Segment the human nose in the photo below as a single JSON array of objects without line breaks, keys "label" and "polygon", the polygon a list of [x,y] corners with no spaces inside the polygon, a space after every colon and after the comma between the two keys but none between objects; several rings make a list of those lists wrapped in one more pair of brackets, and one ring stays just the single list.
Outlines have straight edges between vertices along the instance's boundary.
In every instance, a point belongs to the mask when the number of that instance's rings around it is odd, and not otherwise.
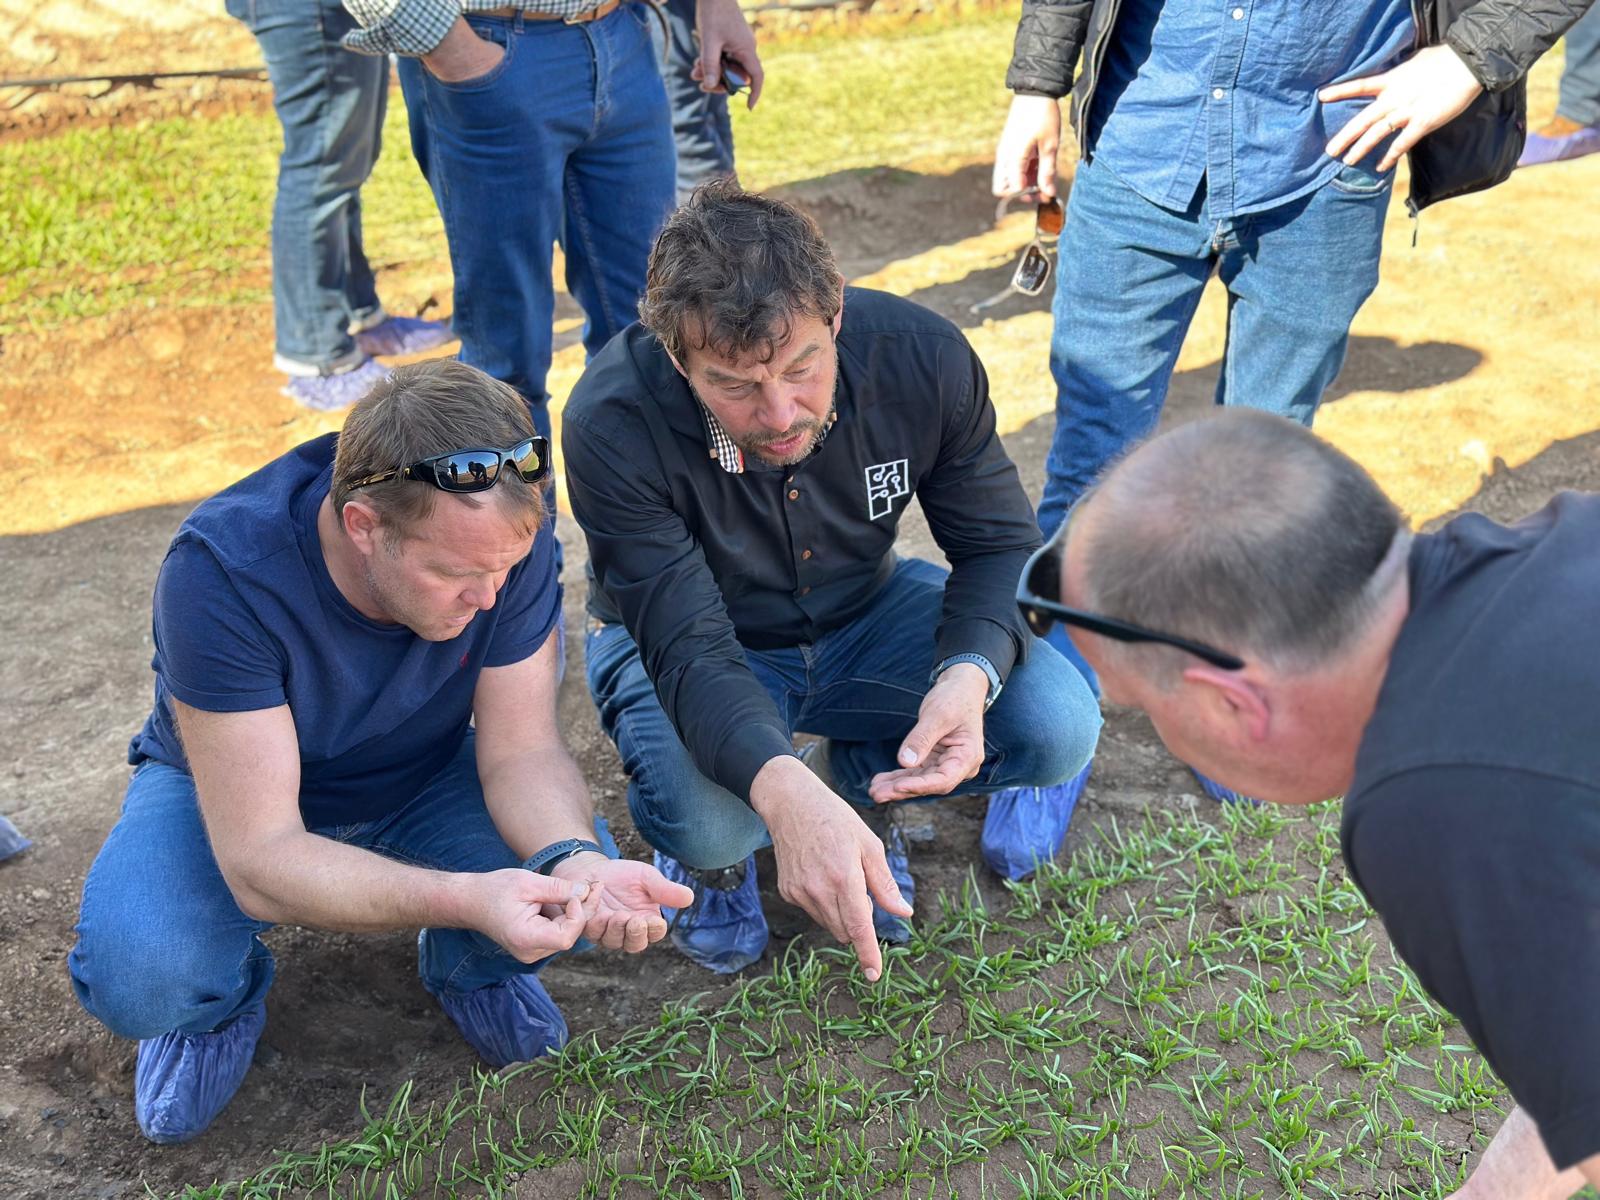
[{"label": "human nose", "polygon": [[761,390],[761,406],[757,418],[764,427],[774,432],[781,433],[792,427],[798,414],[798,405],[793,397],[787,393],[781,382],[775,381]]},{"label": "human nose", "polygon": [[496,597],[496,591],[493,580],[489,578],[479,578],[472,581],[462,592],[462,599],[473,607],[481,611],[488,611],[493,607]]}]

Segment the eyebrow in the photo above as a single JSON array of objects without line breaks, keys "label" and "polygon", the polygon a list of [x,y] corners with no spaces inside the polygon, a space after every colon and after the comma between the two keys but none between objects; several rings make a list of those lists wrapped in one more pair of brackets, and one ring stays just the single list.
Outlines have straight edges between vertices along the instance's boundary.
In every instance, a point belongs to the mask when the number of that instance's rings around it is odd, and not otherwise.
[{"label": "eyebrow", "polygon": [[[731,383],[742,384],[752,381],[725,373],[713,367],[707,367],[705,371],[706,379],[711,382],[721,384]],[[814,342],[783,367],[785,373],[804,363],[815,355],[821,348],[821,342]]]}]

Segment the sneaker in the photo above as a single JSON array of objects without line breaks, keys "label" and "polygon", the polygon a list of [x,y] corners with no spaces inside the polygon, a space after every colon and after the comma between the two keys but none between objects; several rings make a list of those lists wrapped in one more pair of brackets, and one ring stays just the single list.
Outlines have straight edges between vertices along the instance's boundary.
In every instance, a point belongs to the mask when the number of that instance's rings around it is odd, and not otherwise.
[{"label": "sneaker", "polygon": [[336,374],[308,376],[291,376],[282,391],[303,407],[316,411],[335,411],[349,407],[361,399],[377,384],[388,378],[389,369],[369,358],[353,369]]},{"label": "sneaker", "polygon": [[1040,863],[1053,860],[1064,841],[1076,804],[1083,793],[1092,768],[1092,761],[1075,777],[1064,783],[1048,787],[1007,788],[991,794],[981,837],[981,852],[990,869],[1003,878],[1020,881],[1032,874]]},{"label": "sneaker", "polygon": [[662,912],[668,922],[671,941],[688,959],[717,974],[731,974],[760,959],[768,943],[769,931],[760,898],[753,854],[741,863],[723,869],[693,870],[656,850],[653,864],[667,878],[695,890],[695,902],[682,910],[663,905]]},{"label": "sneaker", "polygon": [[1600,125],[1583,125],[1558,115],[1543,129],[1529,133],[1517,166],[1523,167],[1579,158],[1600,151]]},{"label": "sneaker", "polygon": [[370,357],[412,355],[436,348],[454,340],[455,336],[448,323],[409,317],[388,316],[377,325],[354,334],[357,347]]},{"label": "sneaker", "polygon": [[1191,771],[1206,796],[1219,803],[1239,803],[1259,805],[1260,801],[1241,794],[1213,780],[1191,767]]},{"label": "sneaker", "polygon": [[436,994],[441,1006],[470,1045],[486,1063],[497,1069],[543,1056],[566,1045],[568,1029],[560,1011],[534,973],[516,974],[501,982],[465,992]]},{"label": "sneaker", "polygon": [[31,840],[24,836],[8,818],[0,815],[0,861],[7,859],[29,848],[32,844]]},{"label": "sneaker", "polygon": [[149,1140],[162,1145],[186,1142],[203,1132],[231,1101],[250,1067],[265,1021],[265,1006],[259,1001],[216,1031],[198,1034],[169,1033],[139,1042],[135,1071],[135,1114],[140,1129]]}]

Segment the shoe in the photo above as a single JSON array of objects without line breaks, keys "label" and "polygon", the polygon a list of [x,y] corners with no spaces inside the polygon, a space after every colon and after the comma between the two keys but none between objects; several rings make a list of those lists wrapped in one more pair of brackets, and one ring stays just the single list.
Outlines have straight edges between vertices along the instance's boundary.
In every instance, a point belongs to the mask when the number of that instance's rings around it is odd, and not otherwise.
[{"label": "shoe", "polygon": [[135,1114],[140,1129],[149,1140],[162,1145],[186,1142],[203,1132],[231,1101],[250,1067],[265,1021],[265,1005],[259,1002],[216,1031],[198,1034],[169,1033],[139,1042],[135,1071]]},{"label": "shoe", "polygon": [[1191,767],[1190,770],[1199,784],[1204,794],[1218,803],[1240,803],[1254,805],[1260,805],[1260,801],[1241,794],[1213,780]]},{"label": "shoe", "polygon": [[1080,773],[1065,783],[1048,787],[1007,788],[993,793],[990,798],[980,842],[983,857],[993,871],[1004,879],[1021,880],[1032,874],[1040,863],[1053,860],[1064,841],[1075,807],[1085,788],[1092,768],[1092,760]]},{"label": "shoe", "polygon": [[389,376],[389,369],[369,358],[351,370],[332,375],[291,376],[282,392],[303,407],[316,411],[336,411],[353,405]]},{"label": "shoe", "polygon": [[24,836],[7,817],[0,816],[0,861],[3,861],[29,848],[32,844],[31,840]]},{"label": "shoe", "polygon": [[496,1069],[541,1057],[564,1046],[569,1034],[562,1014],[534,973],[516,974],[499,983],[461,993],[436,993],[441,1006],[467,1041],[485,1062]]},{"label": "shoe", "polygon": [[664,905],[661,911],[668,922],[671,941],[688,959],[717,974],[731,974],[760,959],[768,943],[769,931],[760,898],[753,853],[741,864],[721,869],[693,870],[656,850],[653,863],[666,878],[694,889],[695,901],[683,910]]},{"label": "shoe", "polygon": [[354,334],[357,346],[370,357],[411,355],[433,349],[452,341],[455,336],[448,323],[409,317],[388,316],[377,325]]},{"label": "shoe", "polygon": [[[902,897],[909,906],[915,907],[915,881],[910,869],[907,843],[899,818],[899,811],[895,804],[860,810],[863,821],[883,841],[888,867]],[[878,938],[893,945],[905,945],[911,941],[912,930],[908,919],[888,912],[872,896],[872,919]]]},{"label": "shoe", "polygon": [[1557,116],[1540,131],[1530,132],[1517,165],[1522,167],[1575,159],[1600,151],[1600,125],[1581,125],[1565,117]]}]

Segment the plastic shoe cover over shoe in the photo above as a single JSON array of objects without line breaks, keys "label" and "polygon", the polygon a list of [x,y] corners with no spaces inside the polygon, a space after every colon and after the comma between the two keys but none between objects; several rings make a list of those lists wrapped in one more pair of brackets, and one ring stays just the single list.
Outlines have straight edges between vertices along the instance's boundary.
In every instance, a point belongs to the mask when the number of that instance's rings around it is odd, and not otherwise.
[{"label": "plastic shoe cover over shoe", "polygon": [[33,843],[19,831],[11,821],[4,816],[0,816],[0,861],[3,861],[29,848]]},{"label": "plastic shoe cover over shoe", "polygon": [[561,1048],[567,1042],[568,1030],[562,1014],[534,973],[515,975],[499,983],[464,992],[438,994],[439,1003],[466,1040],[486,1063],[497,1069],[516,1063],[529,1061]]},{"label": "plastic shoe cover over shoe", "polygon": [[389,369],[369,358],[355,369],[339,374],[289,378],[282,392],[303,407],[316,411],[336,411],[351,406],[361,399],[375,386],[389,376]]},{"label": "plastic shoe cover over shoe", "polygon": [[368,356],[397,356],[415,354],[436,348],[454,339],[454,335],[448,323],[409,317],[390,316],[372,328],[355,333],[357,346]]},{"label": "plastic shoe cover over shoe", "polygon": [[689,907],[679,910],[666,905],[661,909],[668,922],[672,943],[690,960],[716,974],[729,974],[740,970],[761,958],[768,942],[770,932],[762,909],[753,853],[738,867],[701,871],[690,869],[656,850],[653,864],[667,879],[694,889],[697,898]]},{"label": "plastic shoe cover over shoe", "polygon": [[1191,771],[1206,796],[1219,803],[1240,803],[1259,805],[1260,801],[1236,792],[1209,778],[1191,767]]},{"label": "plastic shoe cover over shoe", "polygon": [[1543,132],[1530,132],[1527,136],[1524,149],[1517,163],[1518,168],[1575,159],[1600,152],[1600,126],[1576,126],[1571,132],[1555,135]]},{"label": "plastic shoe cover over shoe", "polygon": [[135,1114],[140,1129],[150,1141],[160,1144],[184,1143],[202,1133],[231,1101],[250,1067],[265,1021],[265,1006],[259,1002],[216,1031],[199,1034],[170,1033],[139,1041],[135,1072]]},{"label": "plastic shoe cover over shoe", "polygon": [[[910,869],[906,840],[900,823],[887,813],[889,817],[885,829],[880,835],[884,843],[888,866],[902,897],[908,905],[915,906],[915,882]],[[896,945],[906,945],[911,939],[911,928],[908,919],[889,913],[874,898],[872,904],[872,917],[875,930],[880,940]]]},{"label": "plastic shoe cover over shoe", "polygon": [[1040,862],[1053,860],[1064,840],[1076,805],[1086,786],[1092,767],[1092,761],[1076,776],[1065,783],[1048,787],[1007,788],[991,795],[981,837],[981,852],[986,862],[997,875],[1012,880],[1021,880],[1032,874]]}]

